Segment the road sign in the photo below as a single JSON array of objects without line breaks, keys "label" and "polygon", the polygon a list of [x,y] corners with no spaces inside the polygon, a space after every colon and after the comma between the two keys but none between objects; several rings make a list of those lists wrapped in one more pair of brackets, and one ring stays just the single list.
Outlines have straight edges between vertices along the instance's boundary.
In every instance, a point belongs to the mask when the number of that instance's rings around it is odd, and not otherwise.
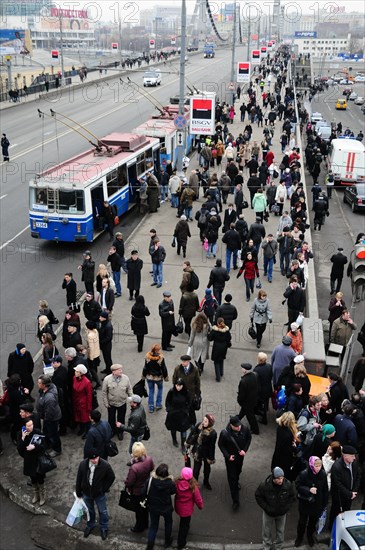
[{"label": "road sign", "polygon": [[238,83],[246,83],[250,82],[250,62],[238,62],[237,65],[237,72],[236,79]]},{"label": "road sign", "polygon": [[184,132],[180,131],[178,131],[177,134],[177,145],[180,146],[184,145]]},{"label": "road sign", "polygon": [[184,115],[179,114],[175,116],[174,121],[174,126],[178,129],[184,129],[186,126],[186,120]]},{"label": "road sign", "polygon": [[210,135],[214,134],[215,128],[215,102],[214,98],[203,98],[200,96],[192,96],[190,102],[190,133],[195,134]]}]

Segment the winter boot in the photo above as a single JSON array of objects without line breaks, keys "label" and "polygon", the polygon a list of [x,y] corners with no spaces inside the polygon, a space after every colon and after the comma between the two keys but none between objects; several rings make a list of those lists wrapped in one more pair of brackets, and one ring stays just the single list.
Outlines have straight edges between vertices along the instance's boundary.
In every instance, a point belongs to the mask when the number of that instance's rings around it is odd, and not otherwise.
[{"label": "winter boot", "polygon": [[44,505],[46,501],[45,498],[45,488],[44,484],[40,485],[39,486],[39,505],[42,506]]},{"label": "winter boot", "polygon": [[38,484],[34,484],[33,486],[32,484],[33,489],[33,493],[32,504],[36,504],[39,501],[40,497],[39,490],[39,486]]}]

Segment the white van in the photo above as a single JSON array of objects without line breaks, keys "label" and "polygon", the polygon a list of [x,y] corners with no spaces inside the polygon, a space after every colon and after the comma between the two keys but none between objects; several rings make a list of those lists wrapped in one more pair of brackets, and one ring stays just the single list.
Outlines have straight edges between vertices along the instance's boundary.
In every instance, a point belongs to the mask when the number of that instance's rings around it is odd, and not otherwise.
[{"label": "white van", "polygon": [[161,84],[161,73],[157,71],[152,70],[150,71],[146,71],[143,76],[143,86],[146,87],[155,86],[155,87]]},{"label": "white van", "polygon": [[353,138],[343,137],[339,137],[341,138],[332,140],[328,160],[329,168],[334,174],[335,183],[342,185],[346,185],[365,182],[365,148],[362,143]]}]

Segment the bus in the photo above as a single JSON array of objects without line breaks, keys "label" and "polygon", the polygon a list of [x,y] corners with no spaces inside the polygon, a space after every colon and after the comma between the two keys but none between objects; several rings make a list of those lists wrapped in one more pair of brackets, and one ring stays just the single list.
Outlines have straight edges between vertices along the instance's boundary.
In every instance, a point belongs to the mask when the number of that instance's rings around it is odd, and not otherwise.
[{"label": "bus", "polygon": [[356,183],[365,183],[365,149],[363,144],[354,138],[345,136],[341,136],[337,139],[332,140],[328,158],[328,168],[333,171],[335,183],[347,186]]},{"label": "bus", "polygon": [[39,174],[29,182],[29,213],[31,237],[58,242],[91,242],[105,230],[102,222],[103,202],[108,201],[117,216],[123,215],[137,199],[138,180],[142,179],[159,168],[159,151],[160,143],[158,139],[130,133],[115,133],[108,135],[100,140],[98,145]]},{"label": "bus", "polygon": [[164,113],[159,115],[153,115],[149,120],[132,130],[137,134],[158,138],[160,142],[159,157],[161,168],[164,168],[169,160],[175,167],[177,158],[178,134],[181,131],[184,141],[184,156],[191,152],[195,136],[189,133],[189,107],[186,106],[184,111],[185,127],[185,132],[176,128],[174,121],[175,116],[179,114],[179,109],[178,105],[168,105],[165,109]]}]

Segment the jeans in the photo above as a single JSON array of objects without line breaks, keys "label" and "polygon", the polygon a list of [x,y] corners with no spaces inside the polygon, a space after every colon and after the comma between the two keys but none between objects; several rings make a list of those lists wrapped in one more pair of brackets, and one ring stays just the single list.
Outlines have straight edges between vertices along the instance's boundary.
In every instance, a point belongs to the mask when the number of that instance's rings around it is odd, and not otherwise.
[{"label": "jeans", "polygon": [[251,292],[253,295],[254,289],[254,287],[255,279],[249,279],[245,278],[246,290],[246,297],[248,301],[250,298]]},{"label": "jeans", "polygon": [[171,193],[171,207],[176,208],[178,207],[179,203],[179,197],[177,193],[173,193],[172,195]]},{"label": "jeans", "polygon": [[227,248],[226,251],[226,268],[229,274],[230,270],[231,260],[232,254],[233,256],[233,268],[236,268],[237,266],[237,260],[238,250],[231,250]]},{"label": "jeans", "polygon": [[144,434],[143,434],[139,436],[132,436],[131,434],[131,438],[129,448],[128,450],[129,454],[132,454],[132,448],[134,443],[137,442],[141,442],[143,440]]},{"label": "jeans", "polygon": [[188,219],[192,220],[192,206],[191,206],[189,207],[188,207],[184,209],[184,213],[187,219],[188,221]]},{"label": "jeans", "polygon": [[280,253],[280,268],[281,272],[285,272],[285,275],[289,267],[291,255],[290,252],[282,252],[284,253]]},{"label": "jeans", "polygon": [[121,295],[122,293],[122,291],[120,281],[121,276],[120,271],[119,269],[118,271],[114,271],[112,272],[114,281],[115,282],[116,292],[117,295]]},{"label": "jeans", "polygon": [[208,243],[208,249],[206,255],[207,258],[210,258],[210,256],[212,253],[215,258],[217,251],[217,243]]},{"label": "jeans", "polygon": [[[274,517],[270,516],[263,511],[262,528],[262,532],[263,546],[264,550],[270,550],[274,544],[275,550],[281,550],[282,545],[284,542],[284,538],[286,518],[286,514],[279,516]],[[272,534],[272,529],[275,525],[276,533],[276,538],[273,539]]]},{"label": "jeans", "polygon": [[168,193],[168,187],[167,185],[163,186],[161,184],[160,189],[161,202],[162,201],[164,201],[166,197],[167,199]]},{"label": "jeans", "polygon": [[152,264],[153,268],[153,281],[158,285],[162,285],[163,279],[163,263],[161,262],[157,264]]},{"label": "jeans", "polygon": [[269,282],[270,281],[272,281],[273,269],[274,261],[274,257],[269,259],[265,255],[264,257],[264,275],[266,275],[267,274]]},{"label": "jeans", "polygon": [[150,509],[150,525],[148,533],[148,545],[147,547],[152,549],[157,533],[159,525],[159,521],[161,516],[165,519],[165,542],[167,542],[171,539],[172,527],[173,520],[172,519],[172,511],[169,511],[163,514],[159,514],[154,512]]},{"label": "jeans", "polygon": [[148,396],[148,408],[153,411],[155,406],[154,397],[155,385],[157,385],[157,390],[156,407],[162,407],[163,384],[163,381],[161,380],[158,381],[154,380],[147,379],[148,391],[149,395]]},{"label": "jeans", "polygon": [[217,382],[218,380],[219,382],[224,373],[224,361],[223,359],[221,360],[215,360],[214,363],[215,373]]},{"label": "jeans", "polygon": [[62,447],[61,442],[59,434],[59,421],[44,420],[43,426],[43,430],[44,434],[48,440],[52,448],[56,452],[62,452]]},{"label": "jeans", "polygon": [[112,430],[114,434],[118,432],[118,430],[116,426],[116,421],[120,422],[125,425],[126,411],[126,404],[125,404],[118,407],[110,405],[107,410],[108,414],[108,421]]},{"label": "jeans", "polygon": [[102,494],[95,498],[92,498],[83,494],[83,499],[89,511],[90,519],[87,523],[87,527],[93,528],[96,523],[95,510],[94,503],[97,506],[99,514],[99,519],[100,531],[104,531],[108,529],[108,522],[109,518],[107,508],[107,498],[105,494]]}]

